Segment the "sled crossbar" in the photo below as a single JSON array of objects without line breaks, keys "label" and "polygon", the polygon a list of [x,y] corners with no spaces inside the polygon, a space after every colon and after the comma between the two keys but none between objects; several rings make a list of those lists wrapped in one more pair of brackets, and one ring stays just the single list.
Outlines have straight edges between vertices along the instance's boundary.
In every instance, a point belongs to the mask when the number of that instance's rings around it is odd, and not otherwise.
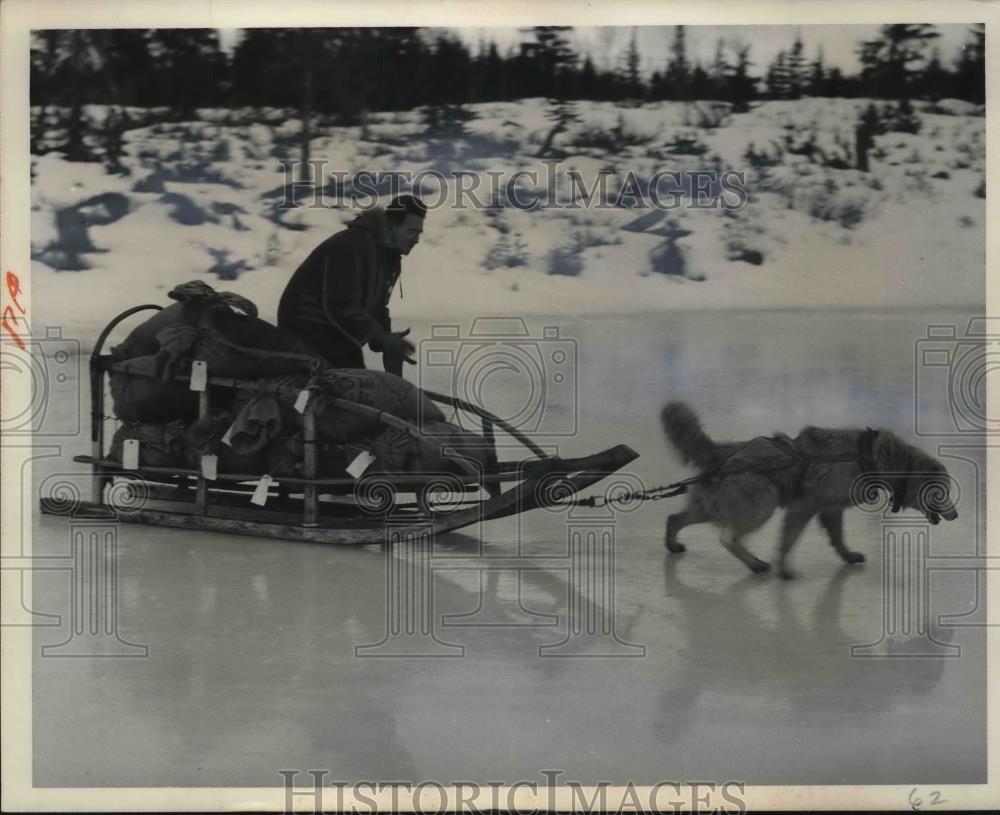
[{"label": "sled crossbar", "polygon": [[[197,469],[143,465],[134,469],[126,469],[121,462],[109,458],[96,459],[88,455],[73,456],[73,461],[99,467],[123,475],[131,474],[198,477],[202,474]],[[487,471],[473,478],[468,477],[464,480],[456,476],[466,488],[473,489],[481,483],[497,483],[523,480],[527,474],[533,461],[513,462],[517,467],[500,471]],[[373,479],[396,486],[417,485],[441,482],[443,476],[439,474],[402,473],[398,474],[379,474]],[[291,485],[344,486],[354,487],[358,483],[357,479],[340,477],[306,478],[294,476],[271,476],[275,481]],[[215,481],[256,482],[262,478],[262,474],[217,473]],[[562,464],[566,462],[585,462],[587,459],[551,459]],[[587,469],[584,464],[571,469]]]}]

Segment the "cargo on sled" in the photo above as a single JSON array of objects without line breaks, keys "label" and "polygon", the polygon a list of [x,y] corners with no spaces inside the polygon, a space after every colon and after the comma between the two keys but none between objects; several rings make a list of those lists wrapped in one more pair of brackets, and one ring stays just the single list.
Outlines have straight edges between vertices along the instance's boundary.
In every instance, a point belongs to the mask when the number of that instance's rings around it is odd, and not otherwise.
[{"label": "cargo on sled", "polygon": [[[73,457],[92,469],[92,501],[66,501],[43,496],[40,509],[46,514],[107,518],[124,522],[325,543],[371,544],[414,532],[439,533],[565,501],[636,459],[637,454],[624,444],[577,459],[551,455],[516,428],[477,405],[449,396],[420,390],[400,377],[376,371],[331,369],[307,345],[257,317],[253,304],[233,294],[216,292],[198,281],[174,288],[172,306],[142,305],[121,313],[101,332],[90,359],[92,454]],[[103,348],[112,331],[133,314],[156,311],[107,354]],[[497,433],[508,437],[525,450],[525,459],[499,461]]]}]

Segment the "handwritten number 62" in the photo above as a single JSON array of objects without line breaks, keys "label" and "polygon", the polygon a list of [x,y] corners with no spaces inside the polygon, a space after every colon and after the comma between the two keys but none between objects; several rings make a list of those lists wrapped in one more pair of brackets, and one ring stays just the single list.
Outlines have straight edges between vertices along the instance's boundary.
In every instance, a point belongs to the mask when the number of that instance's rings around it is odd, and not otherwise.
[{"label": "handwritten number 62", "polygon": [[[923,800],[917,793],[917,788],[913,788],[909,795],[909,803],[913,811],[919,811],[924,802]],[[939,791],[935,790],[930,793],[928,803],[930,806],[934,806],[946,803],[946,800],[942,798]]]}]

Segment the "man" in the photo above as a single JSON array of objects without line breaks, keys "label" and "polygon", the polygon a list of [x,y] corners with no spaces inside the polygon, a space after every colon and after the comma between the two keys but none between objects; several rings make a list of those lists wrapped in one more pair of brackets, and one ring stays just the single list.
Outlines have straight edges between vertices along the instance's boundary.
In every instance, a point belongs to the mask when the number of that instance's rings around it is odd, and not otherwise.
[{"label": "man", "polygon": [[403,363],[416,364],[412,356],[416,348],[406,337],[410,330],[392,332],[387,302],[401,271],[401,257],[410,253],[421,237],[426,210],[422,201],[410,194],[395,197],[387,209],[374,208],[353,219],[346,228],[321,243],[297,269],[283,292],[278,308],[278,325],[308,343],[334,366],[344,368],[364,368],[363,347],[367,344],[372,350],[383,353],[384,370],[401,376]]}]

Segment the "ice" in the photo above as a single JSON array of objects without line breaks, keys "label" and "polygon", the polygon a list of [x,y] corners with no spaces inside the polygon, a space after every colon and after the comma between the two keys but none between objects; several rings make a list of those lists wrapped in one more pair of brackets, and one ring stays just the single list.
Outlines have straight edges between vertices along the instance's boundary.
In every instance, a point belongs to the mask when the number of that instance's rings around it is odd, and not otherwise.
[{"label": "ice", "polygon": [[[402,548],[389,555],[380,547],[331,547],[137,526],[122,526],[119,547],[119,633],[124,640],[150,647],[147,659],[35,659],[33,688],[35,783],[41,786],[275,786],[281,769],[328,769],[331,780],[542,781],[542,769],[562,769],[564,780],[652,783],[661,780],[740,780],[750,784],[898,784],[925,777],[941,784],[985,782],[986,708],[984,628],[931,626],[940,644],[962,646],[958,658],[883,658],[852,658],[850,647],[877,642],[883,629],[882,519],[856,510],[845,515],[847,543],[869,557],[863,566],[842,566],[816,524],[809,527],[792,555],[798,581],[755,576],[723,549],[710,526],[686,529],[687,554],[668,557],[663,547],[663,520],[684,499],[671,499],[612,516],[537,511],[446,536],[435,543],[435,570],[433,616],[438,644],[465,646],[462,658],[365,659],[355,656],[355,646],[378,644],[387,634],[387,556],[400,568],[415,557]],[[547,438],[569,454],[585,454],[623,441],[642,453],[625,476],[651,486],[690,475],[661,438],[656,414],[666,399],[686,399],[716,439],[742,439],[803,426],[887,426],[933,452],[942,438],[914,438],[914,349],[929,323],[965,325],[968,313],[939,309],[932,312],[715,312],[558,319],[560,338],[578,342],[578,426],[575,435]],[[567,567],[568,535],[573,528],[614,534],[615,596],[591,603]],[[959,520],[931,528],[931,555],[973,555],[983,516],[974,455],[971,462],[946,460],[962,489]],[[618,643],[590,642],[583,652],[610,650],[620,658],[559,658],[538,650],[564,640],[571,608],[589,609],[603,625],[611,607]],[[981,622],[972,571],[933,574],[931,615],[969,613],[965,623]],[[34,576],[32,608],[65,615],[61,628],[36,630],[36,646],[65,641],[69,625],[66,574],[41,571]],[[66,554],[68,522],[43,516],[34,526],[35,554]],[[502,414],[520,403],[527,383],[514,377],[485,388],[489,406]],[[54,472],[83,470],[68,461],[82,441],[34,465],[36,482]],[[919,405],[941,426],[949,417],[946,393],[925,392]],[[747,541],[762,559],[774,556],[776,520]],[[483,569],[483,557],[521,557],[522,571]],[[445,389],[454,379],[447,369],[423,368],[423,384]],[[51,406],[56,424],[69,422],[69,401]],[[572,414],[572,396],[548,407],[561,417]],[[429,337],[429,323],[413,321],[414,339]],[[533,337],[553,320],[529,321]]]}]

